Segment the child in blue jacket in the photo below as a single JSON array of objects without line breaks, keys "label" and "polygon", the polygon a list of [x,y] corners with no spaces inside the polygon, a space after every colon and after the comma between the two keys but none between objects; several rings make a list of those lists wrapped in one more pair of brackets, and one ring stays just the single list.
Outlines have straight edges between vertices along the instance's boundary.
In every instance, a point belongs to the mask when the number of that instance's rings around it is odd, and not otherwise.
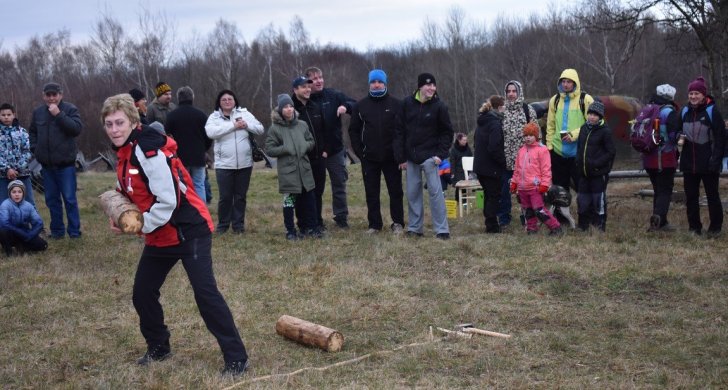
[{"label": "child in blue jacket", "polygon": [[35,252],[47,249],[47,242],[39,236],[43,228],[43,222],[35,207],[24,199],[26,187],[21,180],[12,180],[8,186],[8,192],[9,198],[4,200],[0,205],[0,242],[4,251],[7,256],[13,255],[13,246],[20,253],[27,251]]}]

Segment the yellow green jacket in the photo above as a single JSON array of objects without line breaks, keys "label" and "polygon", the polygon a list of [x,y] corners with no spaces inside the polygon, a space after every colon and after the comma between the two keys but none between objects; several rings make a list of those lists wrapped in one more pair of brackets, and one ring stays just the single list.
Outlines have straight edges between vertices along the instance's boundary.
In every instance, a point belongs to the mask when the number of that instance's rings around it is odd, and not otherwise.
[{"label": "yellow green jacket", "polygon": [[[555,105],[556,96],[552,97],[549,102],[549,108],[547,121],[546,138],[546,145],[548,149],[553,151],[563,157],[576,157],[577,141],[581,126],[586,122],[585,112],[582,112],[579,102],[581,91],[581,86],[578,74],[575,69],[564,69],[556,85],[560,95],[557,108]],[[561,87],[561,80],[565,78],[573,80],[575,84],[574,90],[569,93],[565,93]],[[595,99],[587,93],[584,98],[584,103],[585,111]],[[562,133],[568,133],[573,141],[569,143],[562,142]]]}]

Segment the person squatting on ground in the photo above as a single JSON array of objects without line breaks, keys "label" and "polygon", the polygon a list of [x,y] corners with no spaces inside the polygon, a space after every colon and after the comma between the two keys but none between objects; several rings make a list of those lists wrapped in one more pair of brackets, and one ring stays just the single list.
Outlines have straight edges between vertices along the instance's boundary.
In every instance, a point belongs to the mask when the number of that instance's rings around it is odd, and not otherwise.
[{"label": "person squatting on ground", "polygon": [[247,109],[241,107],[235,94],[229,90],[223,90],[218,93],[215,103],[215,111],[211,113],[205,125],[206,135],[214,141],[215,171],[219,192],[217,233],[225,233],[232,226],[233,233],[242,234],[245,230],[245,217],[247,202],[247,195],[253,168],[252,146],[249,137],[262,134],[265,128]]},{"label": "person squatting on ground", "polygon": [[483,190],[484,198],[485,233],[500,233],[501,230],[497,216],[500,204],[501,190],[501,180],[506,167],[506,161],[502,127],[503,123],[504,99],[499,96],[493,95],[480,108],[474,137],[475,143],[474,162],[473,169],[477,176]]},{"label": "person squatting on ground", "polygon": [[178,155],[193,179],[195,192],[204,200],[206,199],[205,179],[206,175],[205,160],[206,151],[212,146],[213,141],[207,136],[205,127],[208,118],[205,113],[193,105],[194,101],[194,91],[188,86],[183,86],[177,90],[178,107],[167,115],[166,133],[174,138],[178,146]]},{"label": "person squatting on ground", "polygon": [[[15,113],[15,107],[8,103],[3,103],[0,107],[0,188],[7,188],[11,181],[19,180],[25,185],[25,200],[35,206],[32,187],[31,177],[31,173],[28,165],[32,158],[29,137],[27,131],[19,125]],[[8,198],[7,193],[0,190],[0,203]]]},{"label": "person squatting on ground", "polygon": [[656,93],[650,100],[649,104],[654,104],[660,106],[659,121],[659,146],[648,153],[642,153],[643,166],[649,176],[654,192],[652,214],[650,218],[650,226],[647,230],[651,232],[660,231],[673,231],[674,229],[668,222],[668,213],[673,193],[674,179],[678,161],[677,150],[677,135],[680,130],[678,106],[674,101],[676,89],[667,83],[656,87]]},{"label": "person squatting on ground", "polygon": [[[298,113],[298,119],[305,122],[314,139],[315,145],[308,153],[309,160],[315,184],[314,194],[316,207],[315,216],[315,220],[318,230],[323,231],[325,227],[322,215],[323,198],[326,182],[326,164],[328,152],[327,135],[325,123],[321,106],[310,100],[312,81],[303,76],[299,76],[292,81],[292,92],[291,97],[294,103],[294,107]],[[305,232],[305,227],[299,224],[299,229]]]},{"label": "person squatting on ground", "polygon": [[168,84],[161,80],[155,87],[154,91],[156,96],[151,105],[147,106],[146,119],[147,123],[159,122],[164,126],[166,126],[166,122],[167,114],[174,110],[176,106],[172,101],[172,88]]},{"label": "person squatting on ground", "polygon": [[[286,94],[279,94],[277,101],[277,105],[271,114],[272,125],[269,129],[265,144],[266,154],[277,158],[277,167],[279,187],[279,191],[283,196],[283,214],[287,240],[296,240],[306,234],[312,237],[318,238],[322,236],[315,219],[316,211],[314,190],[315,184],[311,169],[308,153],[315,145],[315,141],[305,122],[298,119],[298,114],[294,108],[292,98]],[[297,234],[294,213],[299,223],[301,236]]]},{"label": "person squatting on ground", "polygon": [[327,133],[326,139],[327,147],[327,155],[325,159],[326,167],[330,180],[332,195],[332,209],[336,225],[341,228],[348,228],[348,211],[346,185],[348,178],[348,173],[346,165],[347,159],[347,152],[343,142],[343,134],[341,120],[341,116],[345,113],[351,114],[351,110],[356,101],[350,98],[338,90],[324,87],[324,80],[322,70],[316,67],[309,67],[304,73],[312,82],[312,92],[309,99],[321,107]]},{"label": "person squatting on ground", "polygon": [[14,247],[19,253],[44,251],[47,247],[47,242],[39,236],[43,229],[43,222],[35,207],[24,199],[26,188],[22,181],[16,179],[10,182],[7,187],[8,197],[0,205],[0,242],[4,251],[7,256],[12,256]]},{"label": "person squatting on ground", "polygon": [[688,84],[688,103],[683,109],[680,116],[680,136],[683,140],[683,144],[680,159],[680,168],[684,176],[684,187],[686,202],[687,217],[690,231],[698,235],[702,234],[702,224],[700,216],[699,196],[700,182],[702,181],[707,199],[710,223],[707,233],[711,238],[721,233],[723,218],[723,209],[719,193],[719,175],[721,171],[725,145],[725,127],[723,118],[716,105],[714,98],[707,93],[707,88],[703,77],[699,77]]},{"label": "person squatting on ground", "polygon": [[607,125],[604,116],[604,105],[598,101],[594,101],[589,107],[587,113],[587,121],[581,128],[579,133],[576,160],[576,164],[579,174],[577,195],[578,215],[578,226],[580,230],[587,231],[591,225],[604,232],[606,228],[607,212],[607,204],[606,193],[609,173],[612,167],[616,153],[611,130]]},{"label": "person squatting on ground", "polygon": [[450,238],[444,197],[438,172],[438,166],[448,155],[448,150],[453,138],[453,130],[447,106],[441,101],[436,93],[436,80],[431,73],[423,73],[418,76],[417,83],[418,90],[403,100],[402,109],[398,116],[394,147],[395,159],[398,163],[400,169],[406,169],[406,187],[408,203],[408,219],[407,236],[423,237],[424,223],[423,174],[429,196],[433,227],[436,234],[436,238],[446,240]]},{"label": "person squatting on ground", "polygon": [[31,152],[42,166],[43,185],[46,205],[50,212],[50,237],[54,239],[62,239],[66,233],[63,214],[64,205],[67,219],[67,232],[70,238],[81,238],[80,216],[76,193],[77,189],[76,168],[75,164],[78,151],[76,140],[83,128],[79,111],[76,106],[63,100],[63,92],[59,83],[51,82],[44,85],[43,92],[44,103],[33,111],[29,135]]},{"label": "person squatting on ground", "polygon": [[535,110],[524,101],[524,94],[522,84],[515,80],[511,80],[504,86],[505,98],[505,110],[503,114],[503,128],[504,148],[506,159],[506,168],[501,180],[502,189],[498,214],[498,221],[502,228],[507,226],[511,223],[512,204],[509,190],[510,184],[510,180],[513,174],[515,159],[523,142],[522,131],[523,127],[529,122],[537,123],[537,116]]},{"label": "person squatting on ground", "polygon": [[514,165],[514,173],[509,185],[510,193],[517,194],[526,222],[526,230],[528,234],[537,234],[539,227],[539,221],[544,223],[550,230],[550,235],[561,235],[562,231],[560,224],[557,220],[544,206],[544,195],[552,184],[552,174],[549,150],[539,142],[540,130],[539,126],[533,122],[528,122],[522,130],[524,144],[519,150]]},{"label": "person squatting on ground", "polygon": [[[454,186],[461,180],[469,180],[465,176],[463,168],[462,159],[464,157],[472,157],[473,153],[468,143],[468,136],[464,133],[459,132],[455,135],[455,139],[450,149],[449,156],[451,167],[451,181]],[[456,189],[455,193],[455,197],[459,202],[460,196],[460,192]]]},{"label": "person squatting on ground", "polygon": [[401,109],[401,101],[389,94],[387,86],[387,75],[383,70],[375,69],[368,74],[369,90],[368,95],[357,103],[352,110],[349,132],[352,148],[361,161],[361,165],[367,206],[368,233],[375,233],[381,231],[383,227],[383,223],[380,207],[380,196],[381,178],[383,174],[389,197],[389,208],[392,221],[390,228],[396,234],[401,234],[404,224],[404,217],[402,179],[402,174],[394,157],[393,145],[396,128],[396,116]]},{"label": "person squatting on ground", "polygon": [[[591,95],[582,92],[581,85],[577,72],[573,69],[565,69],[559,78],[557,86],[558,93],[550,99],[547,119],[546,146],[550,150],[553,179],[553,183],[567,189],[578,188],[578,172],[576,172],[575,161],[579,130],[586,120],[586,108],[590,106],[594,99]],[[562,223],[568,221],[573,229],[574,223],[568,208],[560,207],[555,210],[555,215]]]},{"label": "person squatting on ground", "polygon": [[[148,127],[140,125],[137,110],[130,95],[122,94],[107,98],[103,104],[101,116],[106,132],[117,154],[117,189],[139,207],[143,215],[142,232],[145,242],[135,276],[132,300],[139,317],[140,329],[147,343],[147,352],[136,362],[141,365],[163,360],[171,356],[170,333],[165,324],[163,310],[159,300],[161,287],[173,266],[181,260],[190,282],[199,311],[208,329],[215,337],[222,351],[225,363],[222,374],[241,375],[248,366],[248,357],[228,306],[217,286],[213,271],[211,250],[213,223],[204,201],[193,190],[192,179],[176,155],[176,141]],[[118,233],[119,229],[110,219],[111,229]]]}]

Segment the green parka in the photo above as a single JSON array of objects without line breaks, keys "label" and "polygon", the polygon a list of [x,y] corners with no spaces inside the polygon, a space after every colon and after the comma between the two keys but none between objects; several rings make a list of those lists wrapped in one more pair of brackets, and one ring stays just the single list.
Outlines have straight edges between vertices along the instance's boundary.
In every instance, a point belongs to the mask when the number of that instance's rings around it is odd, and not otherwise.
[{"label": "green parka", "polygon": [[286,120],[274,109],[271,114],[272,124],[268,130],[268,134],[264,144],[267,155],[277,158],[277,166],[279,186],[279,192],[283,194],[301,194],[302,190],[311,191],[315,188],[315,184],[311,167],[307,152],[314,148],[315,142],[305,122],[298,119],[298,114],[294,111],[295,118],[290,122]]}]

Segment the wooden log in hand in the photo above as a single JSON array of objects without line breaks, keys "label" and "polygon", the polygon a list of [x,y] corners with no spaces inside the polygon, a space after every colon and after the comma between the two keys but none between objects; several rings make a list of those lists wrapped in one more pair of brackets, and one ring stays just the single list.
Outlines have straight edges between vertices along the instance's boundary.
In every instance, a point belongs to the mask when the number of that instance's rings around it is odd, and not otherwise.
[{"label": "wooden log in hand", "polygon": [[101,204],[105,214],[112,219],[123,233],[136,234],[140,232],[143,226],[143,218],[139,208],[126,197],[117,191],[113,190],[109,190],[99,196]]},{"label": "wooden log in hand", "polygon": [[294,317],[286,315],[282,315],[276,322],[276,333],[287,338],[309,346],[314,346],[330,352],[338,352],[343,347],[344,339],[343,335],[339,332],[333,329]]}]

